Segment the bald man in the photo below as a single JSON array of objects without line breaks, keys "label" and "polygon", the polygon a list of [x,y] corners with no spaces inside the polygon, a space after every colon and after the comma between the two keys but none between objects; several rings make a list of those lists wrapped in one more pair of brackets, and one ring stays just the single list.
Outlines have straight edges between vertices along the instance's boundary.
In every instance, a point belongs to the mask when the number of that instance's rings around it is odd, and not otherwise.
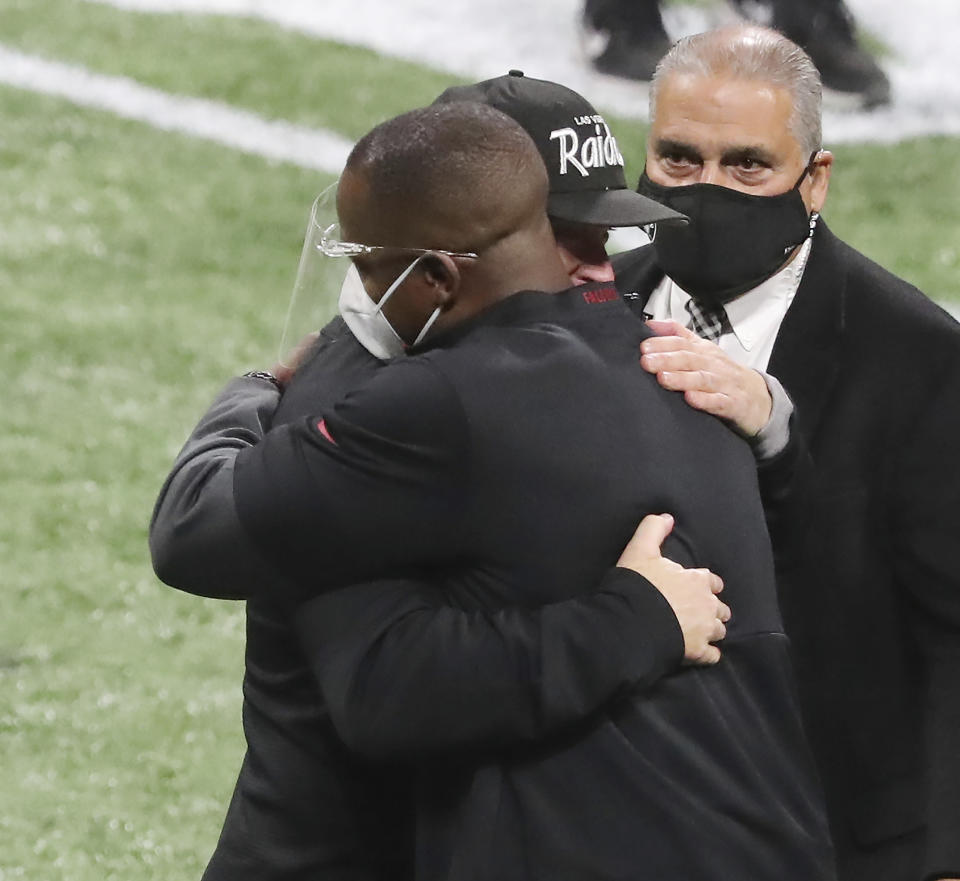
[{"label": "bald man", "polygon": [[[391,294],[381,312],[400,338],[419,345],[356,392],[301,423],[264,433],[260,412],[240,413],[229,443],[211,441],[202,472],[173,474],[179,496],[202,508],[204,496],[224,474],[231,484],[236,531],[171,530],[156,559],[164,580],[191,590],[194,579],[229,579],[239,590],[262,590],[269,571],[282,571],[296,598],[316,593],[318,572],[327,586],[398,574],[433,575],[447,603],[481,616],[496,615],[505,605],[542,606],[572,598],[600,578],[642,514],[671,509],[679,525],[664,547],[684,563],[708,567],[723,576],[733,611],[721,664],[681,667],[676,616],[652,588],[640,637],[659,658],[661,673],[654,686],[628,692],[564,736],[514,752],[457,753],[440,769],[426,765],[418,774],[417,873],[418,878],[635,877],[640,866],[650,877],[832,879],[824,815],[793,698],[787,651],[773,593],[772,566],[751,452],[743,440],[658,385],[638,364],[638,344],[650,334],[606,283],[569,288],[545,214],[547,180],[532,143],[516,125],[490,108],[461,104],[412,112],[378,127],[354,148],[338,193],[343,242],[373,300]],[[367,686],[364,646],[389,640],[395,619],[350,587],[309,603],[304,615],[327,631],[324,690],[332,705]],[[456,726],[459,706],[434,708],[436,724]],[[245,539],[257,548],[239,570],[233,553]],[[161,497],[157,514],[184,522],[183,511],[169,511]],[[405,662],[416,670],[424,659],[412,654]]]}]

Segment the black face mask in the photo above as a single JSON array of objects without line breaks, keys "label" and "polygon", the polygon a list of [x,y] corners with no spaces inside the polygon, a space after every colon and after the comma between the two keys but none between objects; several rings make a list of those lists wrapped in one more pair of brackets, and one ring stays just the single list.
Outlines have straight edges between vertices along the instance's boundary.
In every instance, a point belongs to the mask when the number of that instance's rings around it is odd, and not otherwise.
[{"label": "black face mask", "polygon": [[655,184],[643,173],[636,191],[690,217],[687,226],[660,225],[654,228],[653,244],[658,262],[667,275],[695,299],[710,304],[725,303],[760,284],[779,270],[792,250],[806,239],[811,230],[811,223],[798,188],[811,168],[810,163],[792,188],[783,194],[768,196],[748,194],[722,186],[702,183],[673,186]]}]

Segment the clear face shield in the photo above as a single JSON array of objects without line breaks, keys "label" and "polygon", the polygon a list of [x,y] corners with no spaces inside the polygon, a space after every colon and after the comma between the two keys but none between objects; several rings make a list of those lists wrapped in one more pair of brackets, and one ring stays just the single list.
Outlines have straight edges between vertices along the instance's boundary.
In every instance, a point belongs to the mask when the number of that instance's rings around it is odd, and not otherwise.
[{"label": "clear face shield", "polygon": [[[282,365],[303,338],[324,326],[339,312],[355,336],[374,357],[386,360],[401,354],[408,344],[399,336],[383,314],[383,306],[425,256],[440,253],[453,257],[476,259],[477,253],[415,248],[403,246],[357,244],[341,240],[336,207],[337,182],[320,194],[313,204],[280,346],[279,360]],[[394,248],[411,254],[411,262],[376,302],[371,298],[350,258]],[[440,314],[439,306],[428,319],[412,345],[419,343]]]},{"label": "clear face shield", "polygon": [[347,270],[353,266],[349,261],[333,259],[326,254],[324,243],[331,231],[337,228],[336,198],[337,181],[319,193],[311,209],[297,272],[280,341],[279,361],[282,365],[307,334],[315,332],[324,326],[337,314],[339,297]]}]

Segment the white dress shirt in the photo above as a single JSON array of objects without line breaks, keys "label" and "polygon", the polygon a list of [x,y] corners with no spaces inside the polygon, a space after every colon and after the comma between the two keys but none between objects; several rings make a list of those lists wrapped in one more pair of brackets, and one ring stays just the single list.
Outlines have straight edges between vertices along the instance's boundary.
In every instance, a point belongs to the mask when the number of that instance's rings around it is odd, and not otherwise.
[{"label": "white dress shirt", "polygon": [[[812,245],[812,237],[808,237],[793,260],[758,286],[728,302],[724,306],[731,329],[722,334],[716,344],[735,362],[757,370],[763,376],[771,396],[771,415],[766,425],[751,440],[757,460],[769,459],[783,450],[789,438],[789,422],[794,409],[792,402],[780,382],[766,371],[780,326],[799,287]],[[644,311],[647,317],[662,320],[672,319],[689,328],[691,317],[685,306],[691,297],[670,278],[666,276],[651,294]]]},{"label": "white dress shirt", "polygon": [[[762,372],[766,370],[780,325],[798,289],[811,247],[812,239],[807,238],[796,257],[774,275],[756,287],[725,304],[725,310],[732,330],[721,335],[718,344],[734,361]],[[652,292],[644,311],[650,317],[661,320],[672,319],[685,326],[690,326],[690,315],[686,308],[690,296],[668,276]]]}]

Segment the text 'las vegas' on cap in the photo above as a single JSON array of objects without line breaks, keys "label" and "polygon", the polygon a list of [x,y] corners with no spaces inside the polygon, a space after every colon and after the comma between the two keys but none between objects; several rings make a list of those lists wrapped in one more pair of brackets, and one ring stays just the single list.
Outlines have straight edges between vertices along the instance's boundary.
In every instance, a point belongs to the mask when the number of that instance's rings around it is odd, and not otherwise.
[{"label": "text 'las vegas' on cap", "polygon": [[603,118],[586,99],[573,90],[553,82],[527,77],[520,70],[512,70],[506,75],[469,85],[449,87],[434,102],[472,101],[489,105],[511,117],[528,132],[541,154],[549,174],[548,215],[562,220],[612,227],[637,226],[670,221],[686,222],[685,216],[626,187],[624,161],[615,139]]}]

